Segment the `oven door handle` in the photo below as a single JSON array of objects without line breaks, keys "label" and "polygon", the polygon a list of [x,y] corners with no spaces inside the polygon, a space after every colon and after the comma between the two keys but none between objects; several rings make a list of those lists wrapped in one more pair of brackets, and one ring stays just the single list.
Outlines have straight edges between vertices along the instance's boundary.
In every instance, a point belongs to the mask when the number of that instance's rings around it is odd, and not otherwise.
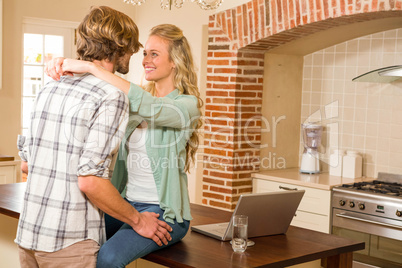
[{"label": "oven door handle", "polygon": [[342,218],[346,218],[348,219],[360,221],[370,223],[383,226],[390,227],[402,230],[401,226],[396,225],[392,224],[384,223],[371,220],[358,217],[347,215],[346,212],[342,212],[344,213],[339,213],[335,215]]}]

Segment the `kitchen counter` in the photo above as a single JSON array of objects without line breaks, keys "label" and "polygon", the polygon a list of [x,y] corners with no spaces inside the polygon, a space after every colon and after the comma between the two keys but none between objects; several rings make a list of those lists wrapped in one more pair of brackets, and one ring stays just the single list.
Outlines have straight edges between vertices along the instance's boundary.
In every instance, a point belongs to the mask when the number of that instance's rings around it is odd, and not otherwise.
[{"label": "kitchen counter", "polygon": [[14,241],[16,236],[18,221],[23,199],[23,195],[25,190],[25,183],[15,183],[11,184],[0,184],[0,261],[1,267],[20,267],[19,262],[18,248]]},{"label": "kitchen counter", "polygon": [[15,183],[11,184],[4,184],[0,185],[0,213],[14,218],[18,219],[22,205],[24,190],[25,192],[26,183]]},{"label": "kitchen counter", "polygon": [[14,157],[12,156],[4,155],[0,154],[0,162],[3,161],[14,161]]},{"label": "kitchen counter", "polygon": [[0,154],[0,184],[4,184],[20,182],[21,174],[20,164],[21,160],[15,160],[13,156],[5,155]]},{"label": "kitchen counter", "polygon": [[252,174],[252,178],[264,179],[279,182],[319,189],[326,190],[331,190],[333,187],[345,184],[366,181],[371,181],[375,179],[373,178],[365,177],[352,179],[335,176],[332,176],[327,173],[311,174],[301,174],[298,168],[292,168],[288,169],[281,169],[264,171]]},{"label": "kitchen counter", "polygon": [[[190,230],[182,241],[172,246],[147,255],[143,259],[170,267],[254,267],[284,267],[318,259],[322,259],[326,267],[352,267],[352,251],[364,249],[364,243],[301,228],[290,226],[286,235],[265,236],[251,239],[256,243],[243,254],[234,253],[229,242],[221,242]],[[6,218],[18,218],[20,207],[22,201],[25,183],[0,185],[0,214],[11,216]],[[229,212],[199,205],[191,204],[193,219],[190,225],[194,225],[229,221],[231,214]],[[4,255],[0,259],[11,259],[11,255]]]}]

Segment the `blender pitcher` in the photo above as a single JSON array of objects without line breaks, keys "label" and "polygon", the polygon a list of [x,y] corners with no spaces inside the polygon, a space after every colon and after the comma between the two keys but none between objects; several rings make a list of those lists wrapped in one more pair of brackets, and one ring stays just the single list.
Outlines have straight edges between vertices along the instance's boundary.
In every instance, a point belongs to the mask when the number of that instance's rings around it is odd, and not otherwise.
[{"label": "blender pitcher", "polygon": [[321,142],[322,126],[317,124],[309,123],[301,124],[302,130],[304,147],[304,151],[302,155],[300,170],[301,173],[313,174],[321,172],[320,171],[319,157],[318,148]]}]

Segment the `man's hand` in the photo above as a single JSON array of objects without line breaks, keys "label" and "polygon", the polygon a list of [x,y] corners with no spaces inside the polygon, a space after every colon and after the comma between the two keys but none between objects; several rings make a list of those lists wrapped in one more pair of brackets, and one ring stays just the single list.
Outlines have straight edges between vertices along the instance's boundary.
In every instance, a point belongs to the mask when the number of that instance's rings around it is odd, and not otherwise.
[{"label": "man's hand", "polygon": [[115,218],[128,224],[140,235],[151,239],[160,246],[165,245],[172,239],[169,233],[172,229],[167,223],[158,219],[159,214],[150,212],[139,213],[133,206],[123,199],[115,187],[111,184],[110,180],[101,178],[94,176],[78,176],[78,184],[80,189],[89,199],[93,204],[106,213]]},{"label": "man's hand", "polygon": [[25,161],[21,161],[21,171],[26,174],[28,174],[28,163]]},{"label": "man's hand", "polygon": [[173,230],[167,223],[158,219],[159,214],[151,212],[144,212],[139,214],[139,220],[137,225],[133,226],[133,229],[139,234],[144,237],[150,238],[161,247],[164,243],[166,246],[171,239],[171,235],[168,233]]}]

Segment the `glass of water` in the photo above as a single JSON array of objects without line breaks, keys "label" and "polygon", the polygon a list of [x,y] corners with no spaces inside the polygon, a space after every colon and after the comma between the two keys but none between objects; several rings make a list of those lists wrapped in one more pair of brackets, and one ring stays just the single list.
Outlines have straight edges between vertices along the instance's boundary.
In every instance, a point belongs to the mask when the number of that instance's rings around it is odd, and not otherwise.
[{"label": "glass of water", "polygon": [[236,252],[243,252],[245,251],[247,247],[248,231],[248,217],[245,215],[236,215],[234,216],[233,217],[233,224],[232,243],[232,247],[235,253]]}]

